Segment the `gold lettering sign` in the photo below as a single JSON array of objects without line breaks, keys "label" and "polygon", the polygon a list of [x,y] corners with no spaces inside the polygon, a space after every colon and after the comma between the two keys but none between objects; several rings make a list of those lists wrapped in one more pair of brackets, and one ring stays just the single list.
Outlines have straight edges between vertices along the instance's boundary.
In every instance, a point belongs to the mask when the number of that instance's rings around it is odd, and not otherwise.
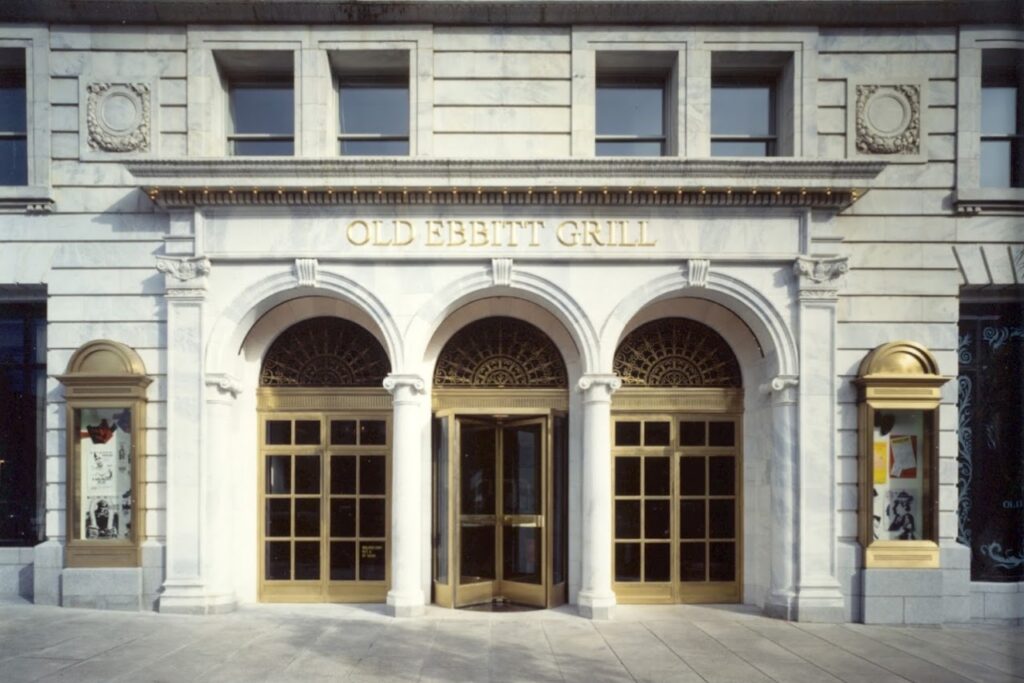
[{"label": "gold lettering sign", "polygon": [[540,248],[546,235],[551,235],[561,248],[616,248],[655,247],[658,241],[649,237],[647,220],[593,219],[566,219],[553,224],[539,219],[461,219],[424,219],[416,221],[404,219],[360,219],[349,221],[345,232],[348,243],[354,247],[389,247],[400,248],[415,244],[428,247],[453,248]]}]

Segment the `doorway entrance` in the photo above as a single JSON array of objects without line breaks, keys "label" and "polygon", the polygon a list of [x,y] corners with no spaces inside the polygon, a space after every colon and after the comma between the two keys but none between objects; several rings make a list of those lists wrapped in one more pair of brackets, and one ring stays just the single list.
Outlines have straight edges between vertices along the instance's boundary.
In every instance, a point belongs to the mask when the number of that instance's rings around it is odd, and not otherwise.
[{"label": "doorway entrance", "polygon": [[567,590],[568,455],[566,371],[563,360],[551,340],[537,328],[519,319],[500,317],[475,321],[454,335],[441,352],[434,373],[433,410],[434,548],[433,587],[435,603],[450,607],[508,604],[545,608],[565,603]]}]

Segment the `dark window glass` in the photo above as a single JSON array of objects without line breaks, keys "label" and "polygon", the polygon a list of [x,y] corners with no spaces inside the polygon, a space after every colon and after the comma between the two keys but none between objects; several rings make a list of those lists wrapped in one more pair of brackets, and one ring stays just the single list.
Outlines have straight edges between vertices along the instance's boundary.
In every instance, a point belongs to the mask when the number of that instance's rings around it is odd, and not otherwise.
[{"label": "dark window glass", "polygon": [[320,502],[319,498],[301,498],[294,501],[295,509],[295,531],[294,535],[297,537],[315,537],[320,535]]},{"label": "dark window glass", "polygon": [[409,154],[409,91],[406,83],[358,83],[340,83],[339,88],[339,125],[341,155],[396,156]]},{"label": "dark window glass", "polygon": [[596,93],[596,132],[598,136],[612,135],[617,136],[624,135],[644,137],[648,136],[659,137],[663,135],[664,107],[664,87],[659,84],[616,84],[614,85],[598,85]]},{"label": "dark window glass", "polygon": [[375,541],[373,542],[361,542],[359,545],[359,579],[365,581],[381,581],[385,580],[385,563],[386,551],[384,542]]},{"label": "dark window glass", "polygon": [[633,422],[620,421],[615,423],[615,446],[636,446],[640,445],[640,422]]},{"label": "dark window glass", "polygon": [[1022,98],[1022,51],[993,49],[982,51],[981,117],[980,126],[980,186],[997,188],[1024,187],[1024,102]]},{"label": "dark window glass", "polygon": [[356,444],[356,421],[352,420],[332,420],[330,424],[331,426],[330,441],[331,445],[352,445]]},{"label": "dark window glass", "polygon": [[705,543],[682,543],[680,546],[680,578],[682,581],[701,582],[705,580],[706,574]]},{"label": "dark window glass", "polygon": [[615,532],[616,538],[640,538],[641,524],[640,505],[640,501],[634,500],[618,500],[615,504]]},{"label": "dark window glass", "polygon": [[709,501],[709,538],[735,538],[735,502],[731,499],[714,499]]},{"label": "dark window glass", "polygon": [[287,420],[271,420],[266,422],[266,445],[287,445],[291,444],[291,422]]},{"label": "dark window glass", "polygon": [[291,536],[291,500],[287,498],[275,498],[266,500],[266,535],[270,537],[286,537]]},{"label": "dark window glass", "polygon": [[506,527],[503,532],[503,576],[505,580],[536,584],[540,584],[542,580],[540,559],[542,539],[541,529],[526,527]]},{"label": "dark window glass", "polygon": [[294,92],[290,83],[263,83],[259,84],[232,84],[229,93],[229,103],[231,122],[229,141],[230,153],[237,156],[289,156],[294,154]]},{"label": "dark window glass", "polygon": [[646,422],[644,425],[644,446],[667,446],[670,442],[670,422]]},{"label": "dark window glass", "polygon": [[[981,140],[980,169],[980,186],[985,187],[1000,187],[1007,188],[1012,186],[1012,176],[1014,152],[1014,143],[1009,140]],[[1020,157],[1019,151],[1016,156]]]},{"label": "dark window glass", "polygon": [[331,494],[354,494],[356,491],[356,456],[331,456]]},{"label": "dark window glass", "polygon": [[735,543],[728,542],[709,543],[709,580],[714,581],[733,581],[735,578]]},{"label": "dark window glass", "polygon": [[735,423],[731,422],[727,422],[711,421],[708,426],[709,445],[722,447],[733,446],[735,442]]},{"label": "dark window glass", "polygon": [[356,576],[355,563],[355,541],[346,541],[344,542],[332,542],[330,545],[330,579],[334,581],[344,581],[355,580]]},{"label": "dark window glass", "polygon": [[640,495],[640,466],[641,458],[637,457],[628,457],[620,456],[615,459],[615,495]]},{"label": "dark window glass", "polygon": [[769,143],[761,141],[742,141],[738,140],[726,141],[719,140],[711,142],[711,156],[716,157],[758,157],[771,156]]},{"label": "dark window glass", "polygon": [[626,140],[608,141],[599,140],[596,144],[596,156],[663,156],[664,144],[660,141],[630,141]]},{"label": "dark window glass", "polygon": [[360,494],[378,494],[383,495],[386,491],[386,460],[385,456],[361,456],[359,464],[359,480],[360,478],[359,490]]},{"label": "dark window glass", "polygon": [[360,435],[359,440],[361,445],[382,445],[386,444],[386,422],[382,420],[362,420],[359,425]]},{"label": "dark window glass", "polygon": [[295,423],[295,443],[298,445],[316,445],[320,443],[320,421],[298,420]]},{"label": "dark window glass", "polygon": [[726,78],[716,77],[713,82],[711,96],[711,156],[738,156],[761,157],[774,155],[776,142],[774,86],[763,82],[739,82]]},{"label": "dark window glass", "polygon": [[296,456],[295,461],[295,493],[304,494],[315,494],[320,492],[320,476],[321,468],[319,456]]},{"label": "dark window glass", "polygon": [[495,579],[495,535],[493,526],[472,526],[462,525],[461,529],[460,558],[461,583],[471,583]]},{"label": "dark window glass", "polygon": [[623,582],[633,582],[640,581],[641,555],[641,543],[617,543],[615,546],[615,580]]},{"label": "dark window glass", "polygon": [[320,544],[317,542],[295,542],[295,580],[318,580],[320,577]]},{"label": "dark window glass", "polygon": [[360,499],[359,504],[359,535],[363,537],[384,537],[386,533],[385,504],[385,500],[381,499]]},{"label": "dark window glass", "polygon": [[709,486],[711,495],[733,495],[735,492],[735,461],[733,456],[714,456],[709,459]]},{"label": "dark window glass", "polygon": [[331,515],[330,528],[330,535],[334,537],[352,537],[356,536],[356,500],[351,498],[333,499],[330,504]]},{"label": "dark window glass", "polygon": [[680,538],[687,539],[701,539],[705,538],[706,523],[705,522],[705,502],[702,500],[684,500],[680,502]]},{"label": "dark window glass", "polygon": [[27,107],[24,60],[24,49],[0,49],[0,90],[0,185],[27,185]]},{"label": "dark window glass", "polygon": [[701,446],[705,445],[705,423],[702,421],[693,422],[689,421],[684,421],[680,423],[680,442],[682,446]]},{"label": "dark window glass", "polygon": [[291,460],[290,456],[284,455],[267,456],[266,487],[266,492],[270,494],[286,494],[291,492]]},{"label": "dark window glass", "polygon": [[649,543],[645,545],[644,580],[648,582],[665,582],[670,580],[671,567],[670,550],[671,547],[669,543]]},{"label": "dark window glass", "polygon": [[1018,109],[1018,88],[1014,86],[992,86],[982,88],[982,106],[981,111],[982,117],[981,134],[986,135],[1012,135],[1017,133]]},{"label": "dark window glass", "polygon": [[666,499],[645,500],[644,533],[645,539],[668,539],[670,532],[670,501]]},{"label": "dark window glass", "polygon": [[670,457],[648,457],[644,459],[645,478],[644,485],[646,495],[668,495],[670,491]]},{"label": "dark window glass", "polygon": [[701,457],[682,457],[680,460],[680,495],[704,495],[705,491],[705,458]]},{"label": "dark window glass", "polygon": [[290,555],[290,549],[291,543],[288,541],[269,541],[265,543],[265,578],[268,580],[289,580],[291,577],[290,564],[291,560]]},{"label": "dark window glass", "polygon": [[290,84],[237,84],[230,87],[230,104],[234,134],[253,134],[293,136],[294,126],[294,107],[293,90]]}]

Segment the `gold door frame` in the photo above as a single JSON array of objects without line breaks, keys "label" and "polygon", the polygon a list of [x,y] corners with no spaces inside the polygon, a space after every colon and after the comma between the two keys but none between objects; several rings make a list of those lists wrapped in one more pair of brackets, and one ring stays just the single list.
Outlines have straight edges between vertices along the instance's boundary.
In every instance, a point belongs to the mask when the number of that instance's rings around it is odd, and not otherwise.
[{"label": "gold door frame", "polygon": [[[355,388],[260,387],[257,391],[257,542],[257,574],[258,600],[262,602],[331,602],[376,603],[385,601],[391,575],[392,456],[393,444],[391,395],[383,389]],[[378,455],[385,455],[385,577],[383,581],[368,580],[334,581],[330,580],[330,499],[330,460],[332,455],[344,453]],[[267,580],[265,576],[266,510],[266,455],[319,455],[321,459],[320,482],[320,578],[314,581],[284,580]],[[384,421],[386,426],[385,445],[357,445],[333,446],[329,443],[330,421],[339,419]],[[316,445],[267,445],[264,438],[266,422],[273,419],[296,420],[304,419],[320,421],[321,425],[320,443]],[[358,525],[354,539],[360,539]],[[358,551],[360,541],[354,540]],[[358,553],[355,562],[358,569]]]},{"label": "gold door frame", "polygon": [[[613,395],[610,422],[612,497],[610,508],[612,536],[611,571],[614,592],[622,604],[739,603],[743,599],[744,524],[743,449],[743,390],[731,388],[670,388],[626,387]],[[681,536],[679,513],[679,466],[682,450],[678,437],[679,424],[682,419],[728,421],[735,423],[735,442],[731,449],[735,454],[735,582],[681,582],[679,563]],[[618,418],[633,420],[667,421],[670,426],[669,446],[646,449],[663,451],[670,456],[670,485],[668,497],[670,504],[670,582],[615,582],[615,468],[616,464],[615,427]],[[705,518],[706,543],[709,538],[710,519]],[[726,450],[718,447],[703,446],[705,451]],[[709,491],[705,490],[704,499],[710,499]],[[646,495],[641,489],[640,501]]]},{"label": "gold door frame", "polygon": [[[436,560],[431,562],[431,578],[436,604],[452,608],[463,602],[458,594],[464,589],[459,583],[461,572],[459,552],[461,536],[459,528],[461,486],[459,480],[458,455],[460,448],[460,423],[463,418],[485,421],[497,427],[499,418],[507,424],[529,422],[531,417],[543,422],[542,450],[543,472],[543,510],[544,527],[542,543],[541,586],[544,607],[553,607],[567,602],[568,569],[560,584],[553,584],[554,526],[551,520],[555,509],[554,472],[554,421],[556,416],[568,414],[568,392],[563,389],[529,389],[435,388],[432,398],[434,417],[447,421],[447,514],[443,520],[436,509],[437,497],[432,494],[432,506],[434,522],[447,524],[447,583],[439,582],[434,572]],[[513,589],[512,599],[525,597]],[[495,553],[496,566],[502,560],[500,552]],[[435,480],[432,487],[435,494],[439,482]],[[435,543],[432,554],[439,552]],[[563,543],[569,546],[566,533]],[[568,465],[564,476],[568,477]],[[501,488],[501,480],[495,485]]]}]

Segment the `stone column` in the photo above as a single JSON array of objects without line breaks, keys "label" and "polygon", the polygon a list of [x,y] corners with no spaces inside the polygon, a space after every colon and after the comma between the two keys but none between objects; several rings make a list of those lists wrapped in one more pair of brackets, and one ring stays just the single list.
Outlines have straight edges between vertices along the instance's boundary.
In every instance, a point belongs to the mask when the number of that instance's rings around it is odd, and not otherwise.
[{"label": "stone column", "polygon": [[771,421],[772,425],[772,436],[770,468],[771,503],[771,546],[769,595],[766,601],[765,612],[771,617],[789,620],[795,618],[795,598],[796,568],[794,551],[796,542],[796,508],[797,498],[795,465],[798,455],[797,377],[779,375],[761,390],[772,395]]},{"label": "stone column", "polygon": [[425,425],[420,407],[425,390],[425,382],[419,375],[405,374],[390,374],[384,379],[383,386],[393,395],[391,513],[391,587],[387,596],[388,613],[397,617],[417,616],[423,613],[425,602],[421,579],[421,501],[422,465],[421,449],[423,429],[429,428],[429,420]]},{"label": "stone column", "polygon": [[203,257],[159,257],[156,268],[165,274],[167,317],[167,389],[166,542],[166,577],[158,603],[161,612],[206,613],[208,593],[203,573],[203,552],[206,474],[203,450],[205,388],[202,351],[204,335],[203,320],[206,280],[211,268],[209,260]]},{"label": "stone column", "polygon": [[836,450],[835,416],[837,403],[835,355],[836,341],[836,326],[839,280],[849,270],[846,257],[811,258],[798,256],[793,268],[799,279],[799,328],[800,374],[798,411],[799,419],[797,562],[798,576],[796,589],[795,618],[804,621],[840,622],[845,620],[844,600],[837,577]]},{"label": "stone column", "polygon": [[612,533],[611,426],[610,409],[612,393],[621,386],[621,380],[613,374],[589,374],[581,377],[577,385],[583,396],[582,555],[582,578],[579,596],[579,611],[582,616],[593,619],[611,619],[616,596],[612,589],[612,556],[613,538]]}]

